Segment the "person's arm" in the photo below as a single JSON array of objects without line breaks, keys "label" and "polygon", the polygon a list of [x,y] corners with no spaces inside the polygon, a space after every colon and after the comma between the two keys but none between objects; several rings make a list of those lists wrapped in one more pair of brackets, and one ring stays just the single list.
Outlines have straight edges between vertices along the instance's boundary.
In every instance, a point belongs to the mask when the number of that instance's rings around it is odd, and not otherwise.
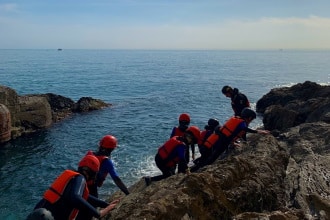
[{"label": "person's arm", "polygon": [[94,217],[98,218],[101,216],[100,215],[99,211],[95,208],[82,197],[86,186],[86,182],[84,177],[81,175],[79,175],[75,177],[69,182],[71,187],[67,187],[63,195],[64,196],[68,199],[73,206],[80,210],[84,210],[91,214]]},{"label": "person's arm", "polygon": [[90,201],[94,201],[92,202],[101,206],[96,206],[99,207],[105,207],[105,208],[99,211],[95,208],[82,197],[83,191],[84,193],[84,188],[86,184],[84,177],[80,175],[73,179],[73,188],[71,188],[71,200],[79,210],[84,210],[93,215],[93,217],[97,218],[101,218],[103,217],[111,211],[117,204],[120,200],[118,199],[111,202],[110,204],[95,197],[91,195],[89,195],[88,200]]},{"label": "person's arm", "polygon": [[246,130],[245,131],[249,133],[253,133],[264,134],[268,134],[271,132],[267,130],[263,130],[257,129],[258,130],[251,129],[247,127],[246,126]]},{"label": "person's arm", "polygon": [[102,200],[98,199],[98,198],[91,195],[89,195],[87,200],[89,204],[90,203],[93,207],[97,207],[104,208],[106,207],[110,204]]},{"label": "person's arm", "polygon": [[126,196],[127,194],[128,196],[129,192],[126,186],[118,176],[114,178],[113,179],[115,183],[121,190],[121,191],[125,193]]},{"label": "person's arm", "polygon": [[110,175],[115,183],[121,191],[127,195],[129,194],[128,188],[126,186],[122,181],[116,171],[113,163],[111,159],[108,159],[108,161],[106,161],[107,165],[107,168]]},{"label": "person's arm", "polygon": [[244,135],[239,134],[243,131],[247,132],[246,128],[247,129],[250,129],[247,126],[246,122],[244,121],[242,121],[235,129],[232,133],[228,138],[229,138],[230,142],[240,137],[240,138],[244,138],[243,139],[247,137]]},{"label": "person's arm", "polygon": [[117,205],[120,200],[118,199],[119,200],[115,200],[110,203],[107,207],[101,210],[100,211],[100,216],[101,218],[105,216],[107,214]]},{"label": "person's arm", "polygon": [[247,128],[249,127],[245,127],[244,130],[248,133],[258,133],[258,131],[253,129]]}]

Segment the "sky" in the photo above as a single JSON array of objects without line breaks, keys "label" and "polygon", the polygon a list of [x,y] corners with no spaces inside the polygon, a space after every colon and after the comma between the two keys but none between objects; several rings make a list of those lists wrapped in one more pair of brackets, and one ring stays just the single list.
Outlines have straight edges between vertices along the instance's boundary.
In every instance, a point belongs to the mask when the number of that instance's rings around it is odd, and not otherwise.
[{"label": "sky", "polygon": [[0,0],[0,49],[52,49],[56,48],[71,49],[153,49],[168,50],[172,49],[185,50],[245,50],[284,49],[330,49],[330,0],[324,0],[184,0],[6,0]]}]

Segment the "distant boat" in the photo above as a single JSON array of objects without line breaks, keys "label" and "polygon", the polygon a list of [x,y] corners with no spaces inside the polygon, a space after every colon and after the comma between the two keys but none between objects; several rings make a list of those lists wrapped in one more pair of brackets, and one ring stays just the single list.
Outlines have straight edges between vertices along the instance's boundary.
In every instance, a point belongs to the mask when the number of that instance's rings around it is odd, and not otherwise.
[{"label": "distant boat", "polygon": [[60,48],[56,49],[59,51],[62,51],[62,49]]}]

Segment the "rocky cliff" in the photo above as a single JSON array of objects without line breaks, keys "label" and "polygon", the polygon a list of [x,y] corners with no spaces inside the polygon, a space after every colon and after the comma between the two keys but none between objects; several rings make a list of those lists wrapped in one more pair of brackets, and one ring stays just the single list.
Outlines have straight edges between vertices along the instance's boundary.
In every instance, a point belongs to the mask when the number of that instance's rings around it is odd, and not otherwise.
[{"label": "rocky cliff", "polygon": [[101,100],[88,97],[82,97],[76,102],[75,102],[69,98],[50,93],[44,94],[34,94],[21,96],[17,94],[15,90],[5,86],[0,86],[0,143],[2,143],[18,137],[22,135],[35,132],[41,129],[44,129],[76,112],[84,112],[101,109],[110,105]]},{"label": "rocky cliff", "polygon": [[245,219],[283,220],[302,219],[330,219],[330,126],[329,122],[330,106],[330,86],[323,86],[310,82],[306,82],[289,88],[282,88],[274,89],[257,102],[257,111],[265,114],[264,121],[264,127],[272,130],[272,135],[263,136],[256,134],[249,134],[247,142],[242,143],[241,147],[234,149],[228,156],[221,160],[217,160],[214,164],[207,166],[195,173],[188,175],[179,174],[158,182],[153,182],[150,186],[146,187],[143,179],[130,187],[131,195],[125,196],[119,191],[113,194],[110,200],[119,196],[123,196],[121,201],[106,219],[135,219],[193,220],[234,219],[238,220]]}]

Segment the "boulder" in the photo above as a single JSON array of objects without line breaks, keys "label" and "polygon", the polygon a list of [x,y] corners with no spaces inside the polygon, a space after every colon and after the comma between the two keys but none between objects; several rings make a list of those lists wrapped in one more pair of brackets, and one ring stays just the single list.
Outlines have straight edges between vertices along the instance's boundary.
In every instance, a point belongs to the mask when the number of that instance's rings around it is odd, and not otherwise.
[{"label": "boulder", "polygon": [[86,112],[94,110],[99,110],[106,107],[110,106],[110,104],[108,104],[99,99],[94,99],[90,97],[83,97],[78,100],[78,101],[74,106],[73,111],[76,112]]},{"label": "boulder", "polygon": [[19,102],[20,112],[17,112],[16,118],[19,119],[20,125],[20,126],[24,128],[26,132],[32,132],[51,126],[52,122],[51,108],[49,104],[49,103],[45,97],[34,96],[30,96],[29,95],[25,96],[19,96],[18,101],[19,99]]},{"label": "boulder", "polygon": [[[0,86],[0,104],[3,105],[3,109],[8,109],[9,113],[7,117],[9,116],[11,125],[9,139],[7,133],[3,132],[0,143],[16,138],[22,135],[36,132],[36,131],[50,127],[53,123],[57,122],[69,116],[73,113],[83,112],[97,110],[110,106],[111,105],[100,100],[89,97],[83,97],[76,103],[69,98],[59,95],[51,93],[41,94],[35,94],[20,96],[17,94],[15,90],[5,86]],[[7,126],[3,123],[3,130]],[[2,116],[5,117],[4,113]]]},{"label": "boulder", "polygon": [[0,104],[0,143],[3,143],[9,141],[11,138],[11,117],[10,112],[6,106],[2,104]]},{"label": "boulder", "polygon": [[263,121],[265,129],[272,130],[278,130],[282,131],[288,128],[307,122],[312,122],[323,121],[329,123],[330,121],[330,86],[322,86],[313,82],[307,81],[306,82],[297,84],[291,87],[285,87],[273,89],[259,100],[258,101],[256,107],[256,111],[263,114]]},{"label": "boulder", "polygon": [[75,103],[72,99],[59,95],[51,93],[47,93],[41,96],[45,97],[48,101],[51,107],[52,118],[53,122],[57,122],[67,117],[72,114],[75,104]]},{"label": "boulder", "polygon": [[20,121],[16,119],[16,113],[20,112],[20,107],[18,101],[19,103],[18,97],[19,97],[15,90],[12,89],[8,87],[0,85],[0,103],[6,106],[9,110],[11,114],[11,118],[12,126],[15,127],[17,121]]}]

